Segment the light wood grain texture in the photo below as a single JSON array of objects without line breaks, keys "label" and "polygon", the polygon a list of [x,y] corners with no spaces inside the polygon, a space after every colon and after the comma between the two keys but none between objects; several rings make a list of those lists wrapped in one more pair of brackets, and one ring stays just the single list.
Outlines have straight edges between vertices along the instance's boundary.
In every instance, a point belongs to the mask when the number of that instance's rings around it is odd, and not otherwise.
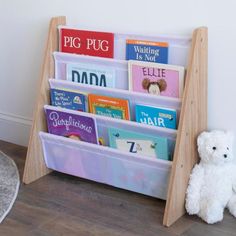
[{"label": "light wood grain texture", "polygon": [[46,131],[46,122],[43,107],[45,104],[49,104],[50,99],[49,96],[49,86],[48,79],[54,77],[54,62],[52,53],[58,49],[57,25],[66,25],[66,17],[56,17],[51,19],[49,30],[46,48],[44,58],[44,63],[43,65],[40,79],[39,92],[35,108],[34,115],[33,123],[29,142],[28,149],[25,166],[23,178],[23,182],[28,184],[51,172],[46,166],[44,161],[43,154],[41,147],[41,145],[38,134],[39,134],[39,131]]},{"label": "light wood grain texture", "polygon": [[165,226],[169,226],[185,213],[185,195],[191,170],[194,165],[198,160],[198,156],[196,144],[196,139],[200,132],[207,129],[207,55],[207,39],[207,28],[201,27],[194,31],[192,39],[192,43],[186,77],[185,86],[178,130],[175,150],[172,167],[168,190],[166,206],[163,223]]}]

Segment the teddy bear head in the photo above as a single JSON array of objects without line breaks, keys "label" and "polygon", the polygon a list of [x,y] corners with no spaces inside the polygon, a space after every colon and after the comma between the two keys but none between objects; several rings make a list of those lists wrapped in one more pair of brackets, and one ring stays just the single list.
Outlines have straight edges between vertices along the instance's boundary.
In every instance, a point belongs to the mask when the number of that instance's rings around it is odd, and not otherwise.
[{"label": "teddy bear head", "polygon": [[233,159],[233,134],[229,132],[219,131],[213,131],[209,132],[202,132],[198,137],[197,142],[198,146],[198,150],[201,160],[205,163],[217,165],[222,165],[222,164],[231,162]]},{"label": "teddy bear head", "polygon": [[155,95],[160,95],[161,92],[166,90],[167,86],[167,84],[165,80],[164,79],[160,79],[156,81],[150,81],[150,79],[146,78],[142,81],[143,90],[144,89],[148,91],[148,93]]}]

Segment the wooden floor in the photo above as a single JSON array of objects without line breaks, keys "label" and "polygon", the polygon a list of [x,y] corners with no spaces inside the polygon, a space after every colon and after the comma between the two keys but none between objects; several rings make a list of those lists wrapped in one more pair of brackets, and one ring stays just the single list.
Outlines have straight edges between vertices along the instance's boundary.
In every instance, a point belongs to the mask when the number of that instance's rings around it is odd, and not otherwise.
[{"label": "wooden floor", "polygon": [[[160,200],[141,195],[74,177],[54,172],[29,185],[21,185],[17,199],[12,210],[0,227],[0,236],[29,236],[65,235],[68,236],[72,235],[85,236],[97,235],[102,236],[153,236],[189,235],[193,236],[197,235],[220,236],[236,235],[236,220],[226,211],[223,222],[213,225],[208,225],[204,223],[196,217],[184,216],[171,227],[167,229],[161,225],[165,202]],[[0,149],[14,159],[22,176],[26,152],[26,148],[0,141]]]}]

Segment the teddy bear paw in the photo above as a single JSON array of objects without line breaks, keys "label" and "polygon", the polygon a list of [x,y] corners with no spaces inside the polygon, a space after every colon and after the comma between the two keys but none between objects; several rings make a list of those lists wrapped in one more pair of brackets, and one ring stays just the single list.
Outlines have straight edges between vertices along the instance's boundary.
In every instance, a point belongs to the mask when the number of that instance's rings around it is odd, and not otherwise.
[{"label": "teddy bear paw", "polygon": [[191,215],[198,214],[200,209],[199,202],[197,201],[186,201],[186,211],[189,212],[187,213]]},{"label": "teddy bear paw", "polygon": [[232,208],[229,210],[232,215],[236,218],[236,205],[235,208],[234,206],[232,210]]},{"label": "teddy bear paw", "polygon": [[204,220],[209,224],[213,224],[219,222],[223,220],[223,212],[222,214],[218,214],[207,216]]},{"label": "teddy bear paw", "polygon": [[202,214],[198,215],[205,221],[209,224],[213,224],[219,222],[223,220],[223,209],[221,208],[216,209],[216,208],[214,209],[204,209],[206,210],[200,213]]},{"label": "teddy bear paw", "polygon": [[235,217],[236,217],[236,201],[232,202],[230,202],[232,203],[228,205],[229,212]]}]

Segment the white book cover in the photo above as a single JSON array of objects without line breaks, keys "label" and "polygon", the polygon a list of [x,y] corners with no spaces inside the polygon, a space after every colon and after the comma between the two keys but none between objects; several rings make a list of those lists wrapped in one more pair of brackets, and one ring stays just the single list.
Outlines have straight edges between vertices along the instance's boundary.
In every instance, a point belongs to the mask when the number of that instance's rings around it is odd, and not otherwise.
[{"label": "white book cover", "polygon": [[96,65],[77,63],[79,64],[72,64],[68,63],[66,69],[67,67],[66,79],[69,81],[85,84],[92,85],[97,85],[95,86],[114,88],[115,86],[115,69],[109,68],[111,67],[101,66],[96,66]]}]

